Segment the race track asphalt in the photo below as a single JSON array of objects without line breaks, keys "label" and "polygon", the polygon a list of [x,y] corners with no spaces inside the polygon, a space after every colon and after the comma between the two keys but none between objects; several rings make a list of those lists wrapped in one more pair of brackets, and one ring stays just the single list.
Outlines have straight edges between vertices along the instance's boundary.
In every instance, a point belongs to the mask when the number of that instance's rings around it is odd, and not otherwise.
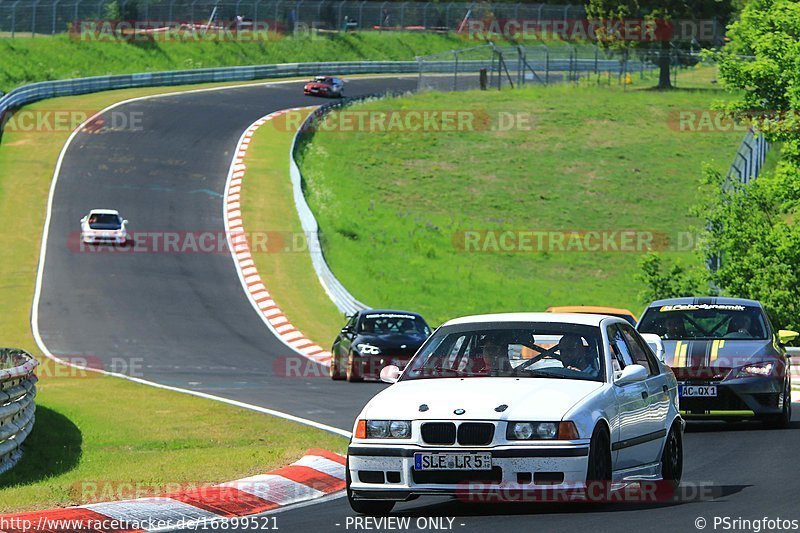
[{"label": "race track asphalt", "polygon": [[[269,84],[135,101],[112,110],[106,121],[134,126],[97,133],[79,133],[66,151],[54,195],[39,309],[39,331],[46,346],[55,356],[87,359],[89,364],[173,386],[191,389],[289,413],[349,431],[356,413],[381,385],[332,382],[323,367],[309,363],[298,379],[286,357],[297,357],[267,329],[246,298],[229,253],[138,253],[81,251],[78,243],[79,221],[91,208],[117,208],[135,232],[224,232],[222,195],[233,150],[243,131],[254,121],[270,112],[291,107],[322,104],[325,100],[302,95],[301,82],[285,84]],[[346,87],[347,96],[415,88],[414,77],[374,80],[351,80]]]},{"label": "race track asphalt", "polygon": [[[241,133],[253,121],[271,111],[321,102],[301,94],[299,83],[247,87],[164,97],[129,103],[115,110],[141,118],[141,130],[78,134],[67,151],[55,192],[39,310],[40,333],[50,352],[63,357],[83,356],[104,366],[165,384],[204,392],[282,411],[348,430],[356,413],[382,385],[335,383],[324,377],[299,378],[282,376],[283,361],[294,354],[271,334],[247,301],[229,254],[153,253],[138,254],[78,252],[74,243],[80,219],[91,207],[118,208],[131,222],[132,231],[223,231],[222,193],[233,149]],[[800,472],[794,460],[800,447],[800,425],[795,421],[791,429],[770,432],[757,425],[713,423],[689,425],[685,440],[685,500],[669,504],[609,504],[602,507],[578,504],[485,506],[428,498],[397,506],[398,515],[412,517],[410,531],[418,531],[416,517],[454,517],[452,531],[697,531],[695,519],[703,517],[708,531],[715,531],[713,517],[799,519]],[[354,515],[342,498],[277,514],[277,525],[284,531],[366,531],[346,521]],[[353,80],[347,86],[348,95],[414,88],[414,78]]]}]

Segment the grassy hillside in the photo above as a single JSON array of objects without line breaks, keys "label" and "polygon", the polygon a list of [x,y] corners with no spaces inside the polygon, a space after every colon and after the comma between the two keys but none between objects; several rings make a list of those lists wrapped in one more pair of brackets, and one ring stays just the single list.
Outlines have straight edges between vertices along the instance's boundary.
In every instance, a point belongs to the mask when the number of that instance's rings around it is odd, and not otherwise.
[{"label": "grassy hillside", "polygon": [[460,37],[435,34],[358,32],[354,33],[293,37],[259,42],[243,42],[185,41],[141,43],[118,41],[82,41],[62,35],[51,38],[32,38],[0,39],[0,90],[7,91],[14,87],[30,82],[88,76],[155,71],[293,62],[365,60],[413,60],[416,55],[423,55],[468,46]]},{"label": "grassy hillside", "polygon": [[[1,345],[20,347],[40,357],[36,423],[25,445],[25,454],[16,468],[0,476],[0,513],[85,503],[95,499],[131,498],[133,488],[161,496],[170,487],[216,483],[265,472],[298,459],[309,447],[321,447],[340,452],[346,449],[347,439],[295,423],[203,399],[157,389],[114,378],[73,370],[42,358],[31,334],[30,315],[45,209],[55,161],[70,132],[11,131],[4,135],[0,149],[0,277],[0,296],[5,304],[0,320]],[[50,100],[28,106],[31,111],[57,109],[99,109],[126,98],[173,91],[177,89],[150,88],[108,92]]]},{"label": "grassy hillside", "polygon": [[[546,240],[542,250],[534,240],[534,251],[495,252],[465,251],[464,231],[471,231],[528,230],[553,232],[568,237],[571,232],[632,230],[675,242],[680,232],[693,229],[698,223],[690,214],[704,161],[722,170],[729,165],[743,134],[682,132],[675,126],[678,111],[705,109],[724,94],[715,90],[679,90],[666,93],[630,87],[531,87],[519,92],[430,93],[360,105],[358,110],[471,110],[496,122],[499,114],[523,112],[531,127],[505,131],[405,132],[318,132],[304,152],[302,163],[309,200],[323,231],[325,252],[335,273],[355,296],[371,305],[416,309],[436,323],[460,314],[501,311],[542,310],[551,305],[585,304],[627,307],[639,313],[638,252],[550,250]],[[667,251],[667,255],[691,260],[691,251]]]}]

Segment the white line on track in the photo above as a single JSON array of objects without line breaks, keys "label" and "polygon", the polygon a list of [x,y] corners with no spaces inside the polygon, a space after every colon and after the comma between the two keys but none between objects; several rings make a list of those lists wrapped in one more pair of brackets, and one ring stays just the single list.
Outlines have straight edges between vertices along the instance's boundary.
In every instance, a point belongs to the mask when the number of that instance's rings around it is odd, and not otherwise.
[{"label": "white line on track", "polygon": [[[40,248],[40,253],[31,313],[31,325],[34,338],[39,348],[46,357],[66,366],[119,378],[160,389],[186,394],[285,419],[349,438],[352,432],[287,413],[193,390],[170,386],[124,374],[86,367],[62,359],[56,356],[48,349],[41,336],[39,329],[39,306],[42,290],[45,261],[54,200],[54,195],[58,180],[66,153],[74,139],[83,128],[98,117],[120,106],[139,101],[179,95],[253,87],[298,83],[299,79],[273,82],[235,85],[172,92],[131,98],[114,103],[88,118],[70,134],[58,157],[49,191],[45,221]],[[395,78],[403,76],[393,75],[391,76],[375,76],[371,78]],[[232,159],[236,160],[236,153],[233,152]],[[227,231],[227,216],[225,222]],[[237,273],[242,277],[237,267]],[[273,332],[271,325],[267,324]]]}]

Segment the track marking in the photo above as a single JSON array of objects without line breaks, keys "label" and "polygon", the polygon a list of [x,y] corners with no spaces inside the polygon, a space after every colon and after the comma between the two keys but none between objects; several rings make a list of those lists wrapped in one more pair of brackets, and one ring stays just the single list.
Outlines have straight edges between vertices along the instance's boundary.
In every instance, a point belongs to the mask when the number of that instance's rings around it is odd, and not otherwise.
[{"label": "track marking", "polygon": [[[50,225],[51,225],[55,191],[66,154],[75,138],[88,123],[118,107],[140,101],[197,93],[256,87],[298,83],[298,80],[285,80],[273,82],[258,83],[179,91],[131,98],[117,102],[101,110],[82,123],[71,133],[59,154],[48,194],[45,222],[43,228],[31,314],[31,326],[34,339],[38,347],[47,358],[69,367],[127,380],[152,387],[190,395],[285,419],[349,438],[352,432],[287,413],[198,391],[171,386],[119,373],[92,368],[66,361],[56,356],[48,349],[41,336],[39,329],[39,307],[42,290]],[[241,170],[240,178],[244,173],[243,166],[234,155],[232,167],[235,175]],[[403,77],[394,75],[371,77],[381,79]],[[247,253],[245,259],[249,259],[251,254]]]}]

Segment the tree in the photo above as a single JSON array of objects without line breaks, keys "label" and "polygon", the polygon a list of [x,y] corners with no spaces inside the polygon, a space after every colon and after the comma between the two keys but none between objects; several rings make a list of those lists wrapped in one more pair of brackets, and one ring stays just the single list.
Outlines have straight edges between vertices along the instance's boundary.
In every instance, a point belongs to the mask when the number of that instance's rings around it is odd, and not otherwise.
[{"label": "tree", "polygon": [[[671,22],[673,29],[682,28],[686,22],[696,23],[703,20],[716,19],[719,24],[726,24],[733,11],[732,0],[697,0],[690,2],[683,0],[589,0],[586,8],[589,19],[606,21],[647,20],[659,27]],[[657,63],[659,67],[659,89],[671,89],[670,70],[672,49],[677,43],[669,41],[669,35],[658,35],[659,45],[657,57]],[[606,47],[619,48],[630,48],[636,46],[652,46],[652,43],[631,41],[619,33],[610,32],[598,35],[600,44]],[[680,35],[688,39],[689,36]]]},{"label": "tree", "polygon": [[731,183],[718,173],[706,169],[710,193],[701,206],[701,212],[708,218],[707,253],[721,255],[721,266],[711,277],[724,293],[761,300],[781,327],[800,327],[800,195],[800,131],[796,114],[800,104],[800,43],[800,3],[788,0],[753,0],[743,9],[740,19],[729,27],[730,45],[720,54],[720,75],[727,87],[738,95],[734,102],[722,107],[735,116],[745,117],[771,141],[779,143],[781,158],[774,171],[766,173],[748,184]]},{"label": "tree", "polygon": [[636,276],[638,280],[644,282],[646,287],[639,295],[641,302],[647,303],[660,299],[693,296],[705,291],[701,288],[706,280],[706,275],[694,269],[686,268],[679,264],[666,265],[661,256],[652,252],[643,256],[640,263],[641,273]]}]

